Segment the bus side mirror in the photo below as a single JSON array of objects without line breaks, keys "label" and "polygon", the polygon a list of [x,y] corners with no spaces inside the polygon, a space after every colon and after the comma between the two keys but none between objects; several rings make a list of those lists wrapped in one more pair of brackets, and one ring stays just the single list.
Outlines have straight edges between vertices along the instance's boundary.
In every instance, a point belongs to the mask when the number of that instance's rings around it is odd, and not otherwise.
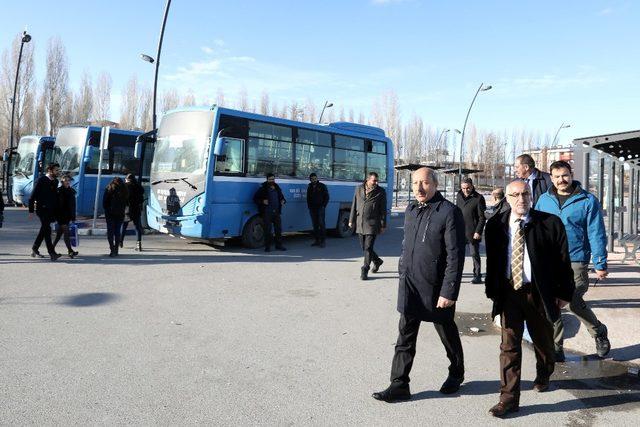
[{"label": "bus side mirror", "polygon": [[216,140],[214,147],[214,155],[219,156],[223,155],[225,152],[227,141],[228,140],[224,137],[218,137]]},{"label": "bus side mirror", "polygon": [[42,162],[43,160],[44,154],[41,150],[38,154],[37,160],[38,162]]},{"label": "bus side mirror", "polygon": [[89,163],[91,160],[95,151],[97,148],[93,146],[90,145],[86,148],[84,157],[83,159],[84,163]]},{"label": "bus side mirror", "polygon": [[136,141],[134,151],[134,156],[136,159],[140,159],[142,156],[142,154],[144,143],[139,141]]}]

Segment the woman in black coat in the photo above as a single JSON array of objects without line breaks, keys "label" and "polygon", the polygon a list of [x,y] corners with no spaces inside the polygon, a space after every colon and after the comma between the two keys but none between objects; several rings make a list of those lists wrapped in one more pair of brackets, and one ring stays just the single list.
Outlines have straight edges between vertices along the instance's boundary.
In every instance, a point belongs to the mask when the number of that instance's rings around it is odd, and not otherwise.
[{"label": "woman in black coat", "polygon": [[103,205],[107,227],[107,236],[110,248],[110,257],[114,257],[118,255],[118,245],[120,241],[120,234],[125,217],[125,213],[128,202],[128,194],[126,186],[121,178],[115,177],[106,188],[103,198]]},{"label": "woman in black coat", "polygon": [[62,186],[57,189],[58,202],[57,203],[55,214],[56,221],[58,225],[55,239],[53,243],[54,249],[62,236],[64,237],[64,241],[67,248],[69,257],[73,258],[78,255],[78,252],[73,250],[70,240],[70,223],[76,221],[76,192],[71,186],[71,179],[68,175],[64,175],[61,180]]},{"label": "woman in black coat", "polygon": [[128,194],[128,207],[127,214],[123,223],[122,228],[121,237],[119,243],[120,248],[122,248],[126,232],[129,222],[133,222],[136,232],[137,238],[136,251],[142,251],[141,241],[143,232],[141,221],[142,209],[144,198],[144,189],[138,182],[133,174],[128,174],[125,179],[125,184]]}]

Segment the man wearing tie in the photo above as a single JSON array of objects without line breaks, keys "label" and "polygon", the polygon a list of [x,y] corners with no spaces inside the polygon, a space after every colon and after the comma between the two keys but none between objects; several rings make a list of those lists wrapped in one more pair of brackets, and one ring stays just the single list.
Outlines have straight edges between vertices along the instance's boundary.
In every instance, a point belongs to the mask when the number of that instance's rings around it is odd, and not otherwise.
[{"label": "man wearing tie", "polygon": [[532,197],[532,206],[535,206],[539,197],[546,192],[552,185],[550,174],[542,171],[535,167],[535,162],[529,154],[522,154],[515,159],[514,167],[516,176],[526,182]]},{"label": "man wearing tie", "polygon": [[553,325],[560,315],[560,308],[565,306],[572,298],[575,289],[568,248],[566,232],[561,220],[554,215],[531,209],[531,194],[527,183],[519,180],[507,185],[507,199],[510,209],[489,219],[485,228],[487,263],[485,286],[487,297],[493,301],[492,316],[500,315],[502,340],[500,348],[500,361],[501,383],[499,403],[488,410],[492,416],[500,417],[519,410],[522,351],[522,338],[525,320],[534,345],[536,359],[536,374],[533,390],[544,393],[549,387],[549,379],[554,370],[555,359],[553,337]]}]

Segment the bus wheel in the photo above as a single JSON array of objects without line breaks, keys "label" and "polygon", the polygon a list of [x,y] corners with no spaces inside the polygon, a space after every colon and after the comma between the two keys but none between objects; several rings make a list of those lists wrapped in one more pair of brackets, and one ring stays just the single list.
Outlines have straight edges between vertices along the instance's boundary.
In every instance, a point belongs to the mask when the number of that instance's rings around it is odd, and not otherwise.
[{"label": "bus wheel", "polygon": [[254,216],[245,224],[242,235],[242,243],[244,247],[251,248],[258,248],[264,245],[264,226],[262,218],[259,216]]},{"label": "bus wheel", "polygon": [[349,226],[349,221],[350,211],[346,210],[343,210],[339,212],[337,227],[336,230],[336,235],[341,238],[350,237],[353,233],[352,229]]}]

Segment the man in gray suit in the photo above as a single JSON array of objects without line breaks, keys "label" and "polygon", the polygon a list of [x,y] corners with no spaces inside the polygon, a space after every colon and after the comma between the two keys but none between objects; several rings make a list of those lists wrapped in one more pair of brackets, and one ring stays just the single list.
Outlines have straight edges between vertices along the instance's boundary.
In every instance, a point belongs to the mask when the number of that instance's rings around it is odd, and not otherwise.
[{"label": "man in gray suit", "polygon": [[378,174],[374,172],[370,172],[365,182],[357,187],[355,191],[350,213],[349,226],[351,228],[355,227],[356,232],[359,236],[361,246],[364,252],[364,264],[361,269],[361,280],[367,280],[371,264],[373,264],[372,272],[376,273],[384,261],[374,252],[374,245],[377,235],[383,233],[386,227],[386,191],[378,185]]}]

